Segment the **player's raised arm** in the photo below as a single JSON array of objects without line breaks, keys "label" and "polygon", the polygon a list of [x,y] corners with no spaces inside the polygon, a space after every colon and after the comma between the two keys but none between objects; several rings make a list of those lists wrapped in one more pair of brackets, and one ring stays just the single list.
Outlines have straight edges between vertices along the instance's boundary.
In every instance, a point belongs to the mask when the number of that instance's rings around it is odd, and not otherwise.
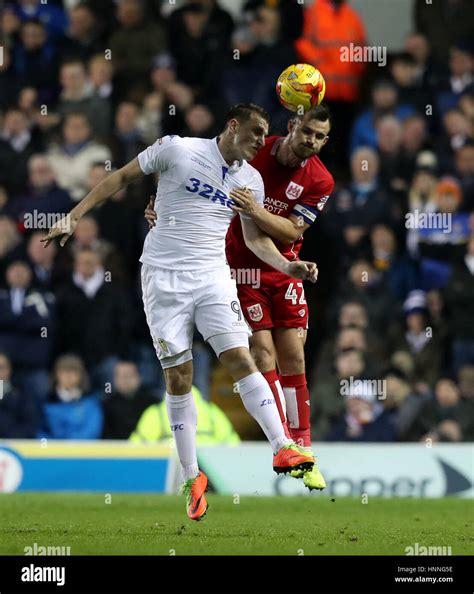
[{"label": "player's raised arm", "polygon": [[244,239],[247,246],[260,259],[277,270],[291,277],[316,282],[318,273],[317,265],[313,262],[295,261],[291,262],[284,257],[278,250],[270,237],[261,231],[252,219],[242,217],[242,226]]},{"label": "player's raised arm", "polygon": [[99,204],[108,199],[130,183],[139,178],[145,175],[140,166],[140,165],[137,157],[123,167],[112,174],[103,180],[74,207],[69,214],[64,217],[51,228],[46,236],[41,240],[45,247],[55,238],[63,236],[60,243],[63,247],[74,231],[78,223],[82,216]]}]

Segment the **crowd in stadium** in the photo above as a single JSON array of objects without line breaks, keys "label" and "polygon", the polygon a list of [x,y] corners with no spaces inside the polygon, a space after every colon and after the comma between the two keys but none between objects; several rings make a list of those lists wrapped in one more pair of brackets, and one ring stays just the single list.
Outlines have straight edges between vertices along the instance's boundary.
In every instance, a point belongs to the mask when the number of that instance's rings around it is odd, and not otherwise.
[{"label": "crowd in stadium", "polygon": [[[164,383],[143,313],[139,281],[139,257],[148,226],[142,213],[156,187],[151,177],[130,186],[82,220],[66,246],[40,244],[55,216],[65,214],[108,174],[124,165],[163,134],[208,137],[218,135],[227,109],[236,102],[254,102],[270,112],[273,133],[283,134],[290,114],[277,101],[274,84],[281,70],[298,60],[314,64],[326,76],[326,101],[334,115],[331,136],[320,157],[335,177],[335,190],[317,221],[306,234],[302,258],[318,262],[320,279],[306,291],[311,315],[306,355],[311,397],[313,439],[333,441],[474,441],[474,4],[468,0],[416,1],[411,32],[397,52],[389,52],[387,66],[340,60],[340,47],[368,43],[365,22],[345,0],[317,0],[307,6],[294,0],[248,0],[237,18],[219,0],[199,0],[170,3],[157,0],[55,1],[19,0],[2,3],[3,62],[0,66],[0,381],[0,438],[127,439],[135,429],[143,412],[163,399]],[[214,358],[197,334],[194,351],[195,385],[209,399]],[[355,380],[369,380],[381,390],[340,390]]]}]

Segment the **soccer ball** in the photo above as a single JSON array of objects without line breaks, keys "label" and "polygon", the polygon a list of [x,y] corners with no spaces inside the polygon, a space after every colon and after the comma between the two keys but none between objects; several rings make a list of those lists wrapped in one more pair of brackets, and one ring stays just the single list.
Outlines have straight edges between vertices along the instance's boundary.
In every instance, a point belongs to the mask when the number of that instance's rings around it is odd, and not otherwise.
[{"label": "soccer ball", "polygon": [[312,108],[320,104],[323,99],[325,94],[326,86],[324,78],[320,71],[311,65],[302,63],[304,64],[295,64],[288,67],[281,73],[276,84],[276,92],[280,102],[283,106],[291,111],[301,113],[305,113]]}]

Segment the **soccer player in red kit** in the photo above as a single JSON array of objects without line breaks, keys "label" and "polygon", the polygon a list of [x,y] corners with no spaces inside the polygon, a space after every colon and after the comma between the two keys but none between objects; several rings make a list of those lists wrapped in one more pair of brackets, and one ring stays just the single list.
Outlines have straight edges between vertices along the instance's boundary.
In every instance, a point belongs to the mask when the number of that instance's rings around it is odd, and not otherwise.
[{"label": "soccer player in red kit", "polygon": [[[226,240],[226,255],[237,282],[239,299],[245,316],[252,330],[251,351],[258,367],[268,381],[274,395],[286,433],[299,445],[310,450],[310,399],[306,381],[304,347],[308,325],[308,311],[302,282],[284,275],[259,260],[245,245],[239,216],[235,217],[231,223]],[[302,116],[296,116],[289,121],[287,137],[270,136],[251,163],[262,175],[265,188],[264,208],[256,202],[250,192],[240,191],[234,210],[251,216],[256,224],[271,237],[284,256],[290,260],[297,260],[302,244],[304,231],[314,222],[326,203],[334,187],[332,176],[317,156],[327,141],[331,125],[330,114],[326,106],[320,104]],[[310,489],[321,489],[327,486],[315,463],[312,471],[305,472],[293,471],[291,475],[302,479]],[[259,275],[245,275],[248,270],[259,271]]]}]

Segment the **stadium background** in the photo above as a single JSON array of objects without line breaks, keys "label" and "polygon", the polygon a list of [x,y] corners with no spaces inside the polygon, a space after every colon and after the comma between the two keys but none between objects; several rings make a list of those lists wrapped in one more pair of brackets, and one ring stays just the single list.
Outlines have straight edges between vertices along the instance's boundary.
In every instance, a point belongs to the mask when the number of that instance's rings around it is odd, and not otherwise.
[{"label": "stadium background", "polygon": [[[444,472],[432,494],[473,493],[468,444],[474,437],[474,220],[472,215],[474,181],[473,4],[466,0],[380,2],[371,0],[338,3],[341,21],[331,22],[332,2],[261,1],[139,2],[1,1],[3,63],[0,67],[0,317],[0,438],[4,440],[2,490],[79,487],[69,464],[36,473],[44,480],[25,484],[29,468],[25,461],[61,457],[46,446],[49,440],[127,440],[143,412],[163,398],[163,381],[142,312],[138,259],[147,227],[142,213],[155,186],[151,178],[128,188],[84,220],[64,250],[55,245],[43,250],[39,242],[48,227],[47,216],[65,212],[113,169],[122,166],[158,137],[169,133],[208,137],[219,133],[227,107],[238,101],[253,101],[269,109],[274,133],[284,133],[289,114],[279,106],[273,89],[278,73],[291,62],[312,61],[323,71],[328,87],[326,99],[334,114],[333,131],[321,157],[335,177],[336,187],[321,217],[306,234],[302,257],[319,263],[319,283],[306,289],[311,321],[306,351],[315,441],[380,443],[413,442],[412,448],[448,442],[435,472]],[[195,382],[204,397],[224,410],[242,440],[261,440],[260,432],[233,392],[232,383],[196,335]],[[387,49],[387,63],[334,60],[342,46],[365,44]],[[385,380],[384,399],[381,394],[341,395],[341,379]],[[66,456],[87,459],[130,458],[130,454],[102,449],[91,441],[90,449],[69,450]],[[446,214],[450,227],[408,223],[427,213]],[[160,472],[158,483],[143,485],[143,490],[162,490],[175,479]],[[408,464],[414,451],[399,448],[396,456]],[[406,474],[413,477],[427,462],[421,458]],[[222,476],[215,479],[223,491],[234,492]],[[85,483],[78,488],[107,489],[107,484]],[[4,474],[21,459],[24,469]],[[384,473],[383,455],[373,473]],[[109,483],[109,489],[127,490],[127,485]],[[401,494],[385,485],[379,494]],[[365,492],[362,484],[346,493]],[[129,488],[142,467],[136,465]],[[328,447],[326,456],[342,457]],[[412,493],[425,496],[420,485]],[[38,442],[11,441],[40,438]]]}]

